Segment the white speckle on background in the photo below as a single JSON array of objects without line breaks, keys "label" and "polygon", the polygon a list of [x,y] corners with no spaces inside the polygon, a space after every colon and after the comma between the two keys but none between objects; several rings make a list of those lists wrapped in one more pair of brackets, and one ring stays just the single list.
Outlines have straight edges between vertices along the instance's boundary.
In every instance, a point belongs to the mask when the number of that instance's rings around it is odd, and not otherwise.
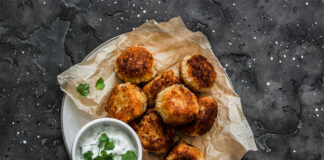
[{"label": "white speckle on background", "polygon": [[23,140],[23,144],[27,144],[27,141],[25,140]]},{"label": "white speckle on background", "polygon": [[266,85],[269,86],[270,84],[270,82],[267,82]]},{"label": "white speckle on background", "polygon": [[273,57],[270,57],[271,62],[273,59]]},{"label": "white speckle on background", "polygon": [[143,13],[146,13],[146,10],[143,10]]},{"label": "white speckle on background", "polygon": [[137,17],[140,17],[140,14],[137,14]]},{"label": "white speckle on background", "polygon": [[253,39],[255,40],[256,38],[254,35]]},{"label": "white speckle on background", "polygon": [[295,60],[297,58],[293,57],[292,60]]},{"label": "white speckle on background", "polygon": [[307,1],[305,4],[306,6],[310,4],[308,3]]},{"label": "white speckle on background", "polygon": [[231,5],[235,6],[237,4],[234,3]]}]

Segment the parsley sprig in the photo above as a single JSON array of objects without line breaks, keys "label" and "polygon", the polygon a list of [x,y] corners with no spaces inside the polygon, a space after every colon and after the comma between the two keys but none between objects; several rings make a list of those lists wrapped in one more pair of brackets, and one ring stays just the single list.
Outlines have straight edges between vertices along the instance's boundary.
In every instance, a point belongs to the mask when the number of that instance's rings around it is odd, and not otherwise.
[{"label": "parsley sprig", "polygon": [[[115,146],[114,142],[109,140],[109,137],[105,134],[107,133],[102,133],[98,140],[99,142],[99,151],[97,155],[93,160],[114,160],[114,157],[112,153],[108,154],[107,154],[106,150],[112,150],[116,147]],[[83,155],[85,160],[92,160],[93,153],[91,152],[93,151],[88,151]],[[100,149],[104,148],[103,149],[103,150]]]}]

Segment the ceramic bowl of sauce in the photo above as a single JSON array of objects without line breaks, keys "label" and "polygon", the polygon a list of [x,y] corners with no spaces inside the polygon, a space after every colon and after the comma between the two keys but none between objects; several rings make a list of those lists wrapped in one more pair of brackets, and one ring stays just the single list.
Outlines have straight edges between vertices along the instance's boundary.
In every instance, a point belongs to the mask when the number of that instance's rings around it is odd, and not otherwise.
[{"label": "ceramic bowl of sauce", "polygon": [[104,157],[108,160],[111,156],[115,160],[131,159],[138,160],[142,160],[142,148],[141,143],[136,133],[130,126],[123,122],[119,120],[110,118],[101,118],[92,121],[83,126],[78,133],[73,143],[72,148],[72,160],[93,160],[96,158]]}]

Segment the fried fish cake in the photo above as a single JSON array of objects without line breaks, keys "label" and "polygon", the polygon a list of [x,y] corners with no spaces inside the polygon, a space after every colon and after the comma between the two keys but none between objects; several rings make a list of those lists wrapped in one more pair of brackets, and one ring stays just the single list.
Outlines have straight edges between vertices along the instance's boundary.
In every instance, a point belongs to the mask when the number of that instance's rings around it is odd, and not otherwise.
[{"label": "fried fish cake", "polygon": [[199,108],[200,106],[199,112],[194,121],[188,124],[181,127],[181,130],[186,134],[192,136],[200,136],[204,134],[210,130],[213,125],[216,118],[217,117],[218,109],[217,103],[213,98],[205,96],[203,96],[198,98]]},{"label": "fried fish cake", "polygon": [[184,125],[185,124],[189,123],[194,120],[195,116],[198,114],[199,108],[198,102],[196,97],[190,90],[181,85],[176,84],[166,88],[159,93],[156,100],[156,104],[155,107],[158,112],[162,118],[164,122],[172,126]]},{"label": "fried fish cake", "polygon": [[175,147],[174,146],[172,150],[170,153],[166,158],[166,160],[205,160],[203,152],[199,149],[193,146],[186,143],[182,140],[180,140]]},{"label": "fried fish cake", "polygon": [[138,46],[133,46],[129,48],[128,48],[122,52],[120,56],[118,57],[116,61],[115,70],[120,79],[126,82],[131,82],[137,84],[151,80],[156,74],[157,72],[156,67],[156,63],[152,53],[151,53],[146,49],[142,47]]},{"label": "fried fish cake", "polygon": [[153,80],[144,86],[143,91],[147,94],[148,98],[148,103],[150,106],[154,106],[156,97],[159,92],[165,88],[170,86],[174,84],[180,84],[180,80],[179,79],[172,70],[170,70],[165,72],[164,72]]},{"label": "fried fish cake", "polygon": [[139,117],[145,112],[147,105],[147,98],[144,92],[138,87],[128,82],[127,83],[119,84],[114,87],[109,98],[106,107],[105,105],[105,109],[109,117],[118,119],[127,123]]},{"label": "fried fish cake", "polygon": [[187,56],[182,59],[180,66],[180,77],[181,79],[191,90],[199,92],[204,92],[210,90],[213,86],[214,82],[216,81],[216,77],[217,75],[214,69],[214,68],[210,62],[208,62],[207,58],[201,55],[194,55],[192,56]]},{"label": "fried fish cake", "polygon": [[155,153],[157,154],[166,153],[169,151],[173,144],[175,135],[175,128],[169,126],[163,123],[162,119],[161,118],[156,112],[154,109],[148,109],[143,116],[131,123],[131,125],[134,129],[139,137],[143,147],[146,151]]}]

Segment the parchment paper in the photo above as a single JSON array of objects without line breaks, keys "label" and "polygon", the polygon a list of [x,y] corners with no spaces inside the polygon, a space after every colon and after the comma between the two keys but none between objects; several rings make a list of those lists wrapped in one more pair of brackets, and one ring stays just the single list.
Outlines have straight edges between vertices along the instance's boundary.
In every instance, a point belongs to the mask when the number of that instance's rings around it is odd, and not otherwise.
[{"label": "parchment paper", "polygon": [[[192,32],[187,29],[180,17],[176,17],[167,22],[158,23],[152,19],[131,32],[125,33],[115,40],[100,47],[95,56],[89,60],[80,63],[73,66],[66,71],[57,76],[61,89],[69,96],[70,96],[78,108],[90,114],[93,118],[97,118],[106,116],[104,106],[107,100],[111,90],[116,84],[121,82],[114,71],[114,66],[116,59],[123,50],[134,45],[143,46],[153,53],[156,60],[158,73],[171,69],[178,73],[179,63],[184,56],[195,54],[200,54],[206,57],[212,63],[217,74],[217,78],[213,88],[210,92],[204,94],[212,97],[219,102],[218,116],[211,130],[203,136],[193,138],[180,135],[186,141],[199,148],[204,152],[206,160],[236,160],[241,159],[248,150],[257,150],[252,132],[248,123],[243,113],[239,96],[236,94],[228,77],[218,60],[214,55],[207,38],[200,32]],[[76,91],[76,87],[82,83],[89,83],[90,87],[90,93],[87,97],[83,97]],[[105,81],[105,88],[102,90],[96,90],[95,83],[101,76]],[[156,156],[143,151],[143,159],[148,160],[163,159],[163,156]]]}]

